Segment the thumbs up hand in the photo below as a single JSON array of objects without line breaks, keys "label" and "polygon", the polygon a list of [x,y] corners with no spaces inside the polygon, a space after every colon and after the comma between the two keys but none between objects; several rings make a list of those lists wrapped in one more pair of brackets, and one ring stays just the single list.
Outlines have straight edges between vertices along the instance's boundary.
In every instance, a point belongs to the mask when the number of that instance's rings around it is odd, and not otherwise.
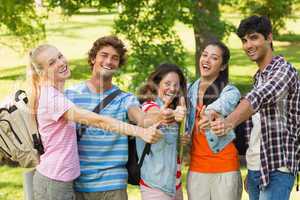
[{"label": "thumbs up hand", "polygon": [[181,96],[180,99],[179,104],[174,111],[174,116],[176,121],[179,122],[183,121],[183,120],[186,115],[187,110],[185,100],[183,96]]},{"label": "thumbs up hand", "polygon": [[208,117],[210,123],[217,120],[218,119],[222,117],[219,113],[213,110],[208,110],[207,109],[206,114]]},{"label": "thumbs up hand", "polygon": [[199,129],[205,129],[210,128],[212,122],[216,121],[216,120],[221,118],[221,115],[217,112],[213,110],[206,110],[206,106],[203,106],[200,112],[199,121]]},{"label": "thumbs up hand", "polygon": [[166,123],[170,123],[174,122],[174,111],[172,109],[168,108],[171,102],[171,100],[167,102],[165,102],[165,103],[161,108],[160,112],[161,114],[161,123],[166,124]]},{"label": "thumbs up hand", "polygon": [[208,117],[205,113],[206,106],[204,106],[206,105],[202,106],[200,113],[198,117],[198,128],[199,130],[208,128],[210,126],[210,122]]},{"label": "thumbs up hand", "polygon": [[158,129],[158,127],[160,123],[157,123],[155,124],[150,127],[146,128],[144,132],[142,132],[141,136],[140,136],[145,142],[153,144],[159,141],[163,136],[162,132]]}]

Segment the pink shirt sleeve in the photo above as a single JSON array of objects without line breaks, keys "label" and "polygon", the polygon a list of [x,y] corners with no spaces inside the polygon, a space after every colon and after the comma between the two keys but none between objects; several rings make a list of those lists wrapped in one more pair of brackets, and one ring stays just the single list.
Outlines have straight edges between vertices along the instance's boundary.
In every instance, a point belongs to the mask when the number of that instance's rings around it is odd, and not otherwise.
[{"label": "pink shirt sleeve", "polygon": [[49,86],[43,86],[41,89],[41,93],[39,101],[38,112],[38,127],[44,147],[45,153],[40,156],[40,163],[37,167],[37,169],[40,173],[49,178],[60,181],[71,181],[80,175],[79,158],[77,146],[75,123],[67,120],[61,116],[69,109],[75,105],[65,97],[64,94],[53,87]]},{"label": "pink shirt sleeve", "polygon": [[63,93],[59,91],[52,87],[44,87],[45,89],[41,94],[39,105],[40,114],[47,114],[47,118],[52,119],[50,120],[58,121],[61,116],[74,105],[71,101],[66,98]]}]

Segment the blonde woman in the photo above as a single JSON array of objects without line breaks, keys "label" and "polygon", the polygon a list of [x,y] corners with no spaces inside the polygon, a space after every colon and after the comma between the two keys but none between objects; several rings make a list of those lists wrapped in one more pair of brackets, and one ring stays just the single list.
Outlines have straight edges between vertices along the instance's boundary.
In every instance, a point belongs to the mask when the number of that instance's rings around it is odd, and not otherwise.
[{"label": "blonde woman", "polygon": [[160,132],[153,127],[146,129],[128,124],[109,117],[105,117],[80,108],[76,106],[66,98],[63,93],[65,82],[71,73],[66,59],[56,47],[47,44],[39,46],[30,53],[30,71],[31,89],[30,104],[33,110],[38,123],[39,130],[44,148],[44,153],[40,158],[40,162],[36,169],[33,182],[34,200],[44,200],[49,199],[62,200],[75,199],[73,187],[73,180],[77,178],[80,174],[79,159],[76,139],[75,122],[83,123],[113,132],[117,132],[124,135],[130,135],[137,136],[148,142],[153,143],[159,140],[161,136]]}]

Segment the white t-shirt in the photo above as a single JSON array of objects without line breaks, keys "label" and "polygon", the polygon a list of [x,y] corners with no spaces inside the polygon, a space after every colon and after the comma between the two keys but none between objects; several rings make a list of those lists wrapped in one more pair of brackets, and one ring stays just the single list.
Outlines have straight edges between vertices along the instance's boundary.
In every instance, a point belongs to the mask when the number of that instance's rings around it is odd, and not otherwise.
[{"label": "white t-shirt", "polygon": [[[253,128],[252,128],[249,142],[249,146],[246,152],[246,158],[247,168],[250,170],[260,170],[261,165],[260,158],[260,150],[261,130],[261,121],[259,111],[253,115],[252,118]],[[286,167],[281,167],[277,169],[280,171],[286,172],[290,172],[288,168]],[[258,82],[258,87],[262,82],[261,77],[259,77]]]},{"label": "white t-shirt", "polygon": [[260,146],[261,128],[261,123],[259,111],[252,116],[253,129],[252,127],[249,143],[249,146],[246,152],[246,156],[247,168],[251,170],[260,170],[260,165],[261,167],[260,160]]}]

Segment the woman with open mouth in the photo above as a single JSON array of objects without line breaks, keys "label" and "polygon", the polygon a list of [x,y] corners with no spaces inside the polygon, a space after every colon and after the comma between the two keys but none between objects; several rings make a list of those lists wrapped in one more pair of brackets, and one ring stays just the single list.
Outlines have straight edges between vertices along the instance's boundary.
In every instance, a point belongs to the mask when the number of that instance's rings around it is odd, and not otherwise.
[{"label": "woman with open mouth", "polygon": [[200,57],[199,64],[200,78],[190,85],[188,92],[188,97],[190,103],[187,121],[187,127],[192,137],[192,147],[190,153],[191,158],[187,181],[187,186],[188,196],[190,200],[220,200],[240,200],[242,192],[242,183],[239,163],[238,152],[233,142],[235,136],[234,131],[225,136],[217,137],[210,129],[210,122],[217,118],[226,116],[233,111],[240,98],[240,94],[237,88],[228,83],[228,65],[230,54],[228,47],[218,40],[214,40],[207,43]]},{"label": "woman with open mouth", "polygon": [[29,79],[31,84],[29,101],[35,118],[38,124],[38,127],[44,149],[44,153],[40,157],[40,162],[37,166],[33,179],[34,200],[71,200],[75,199],[73,187],[73,180],[77,178],[80,174],[79,159],[75,127],[75,122],[93,126],[98,128],[125,135],[131,135],[140,137],[147,142],[154,143],[160,139],[161,135],[160,131],[153,127],[147,129],[131,125],[115,119],[82,109],[78,107],[65,97],[63,93],[65,82],[70,76],[71,72],[66,59],[56,47],[49,45],[40,45],[30,53]]},{"label": "woman with open mouth", "polygon": [[[183,200],[181,181],[181,174],[179,154],[179,142],[180,138],[179,129],[179,123],[184,120],[186,113],[186,80],[181,70],[177,65],[165,63],[158,66],[154,72],[149,77],[145,86],[141,87],[139,93],[139,99],[142,104],[142,110],[145,112],[173,112],[174,118],[173,122],[161,124],[159,127],[164,136],[158,143],[151,145],[151,149],[150,154],[145,156],[141,171],[140,187],[142,200],[151,200],[155,199],[166,200]],[[143,151],[145,144],[142,140],[137,140],[137,150],[140,158]],[[187,142],[189,138],[184,138],[183,141]]]}]

